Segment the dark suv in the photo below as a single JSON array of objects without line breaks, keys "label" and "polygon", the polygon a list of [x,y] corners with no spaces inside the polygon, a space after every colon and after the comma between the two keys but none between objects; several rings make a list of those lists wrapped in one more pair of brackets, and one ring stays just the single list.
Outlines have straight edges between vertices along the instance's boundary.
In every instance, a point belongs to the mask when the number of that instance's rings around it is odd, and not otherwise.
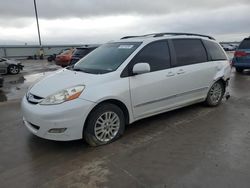
[{"label": "dark suv", "polygon": [[100,46],[98,45],[86,45],[76,48],[75,52],[73,54],[69,65],[73,65],[77,62],[82,58],[92,51],[98,47]]},{"label": "dark suv", "polygon": [[250,36],[249,38],[245,38],[240,44],[238,48],[235,52],[233,60],[233,65],[236,69],[237,72],[243,72],[244,69],[250,69]]}]

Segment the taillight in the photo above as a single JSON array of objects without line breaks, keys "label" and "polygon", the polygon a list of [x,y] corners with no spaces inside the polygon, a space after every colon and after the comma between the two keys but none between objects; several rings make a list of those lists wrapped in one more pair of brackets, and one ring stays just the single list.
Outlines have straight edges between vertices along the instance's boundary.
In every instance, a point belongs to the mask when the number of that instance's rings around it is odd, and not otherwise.
[{"label": "taillight", "polygon": [[235,51],[234,56],[237,57],[242,57],[247,56],[247,53],[243,51]]}]

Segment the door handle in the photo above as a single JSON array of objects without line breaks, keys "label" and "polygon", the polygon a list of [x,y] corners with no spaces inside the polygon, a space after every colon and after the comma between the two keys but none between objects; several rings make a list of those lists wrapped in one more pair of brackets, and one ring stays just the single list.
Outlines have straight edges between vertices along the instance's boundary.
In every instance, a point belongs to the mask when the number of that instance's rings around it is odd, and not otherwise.
[{"label": "door handle", "polygon": [[184,74],[186,72],[182,69],[179,69],[177,73],[178,74]]},{"label": "door handle", "polygon": [[170,77],[175,76],[175,73],[171,72],[168,72],[166,76],[166,77]]}]

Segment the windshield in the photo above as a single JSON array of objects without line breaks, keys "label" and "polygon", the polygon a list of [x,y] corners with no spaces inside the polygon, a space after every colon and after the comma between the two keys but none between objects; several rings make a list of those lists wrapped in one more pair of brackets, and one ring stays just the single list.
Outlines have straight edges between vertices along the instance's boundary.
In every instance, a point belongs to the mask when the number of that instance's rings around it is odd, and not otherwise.
[{"label": "windshield", "polygon": [[108,43],[101,46],[83,58],[74,66],[74,70],[82,71],[85,72],[93,74],[101,74],[114,71],[115,70],[136,50],[141,43],[139,42],[118,42],[116,43]]}]

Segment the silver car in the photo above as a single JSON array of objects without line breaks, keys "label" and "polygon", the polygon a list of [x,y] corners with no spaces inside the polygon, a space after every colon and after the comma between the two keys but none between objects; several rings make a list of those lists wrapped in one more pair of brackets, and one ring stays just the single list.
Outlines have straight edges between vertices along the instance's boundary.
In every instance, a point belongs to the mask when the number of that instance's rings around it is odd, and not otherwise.
[{"label": "silver car", "polygon": [[0,58],[0,74],[7,74],[5,73],[12,74],[18,74],[23,68],[23,66],[19,61],[7,59],[5,58]]}]

